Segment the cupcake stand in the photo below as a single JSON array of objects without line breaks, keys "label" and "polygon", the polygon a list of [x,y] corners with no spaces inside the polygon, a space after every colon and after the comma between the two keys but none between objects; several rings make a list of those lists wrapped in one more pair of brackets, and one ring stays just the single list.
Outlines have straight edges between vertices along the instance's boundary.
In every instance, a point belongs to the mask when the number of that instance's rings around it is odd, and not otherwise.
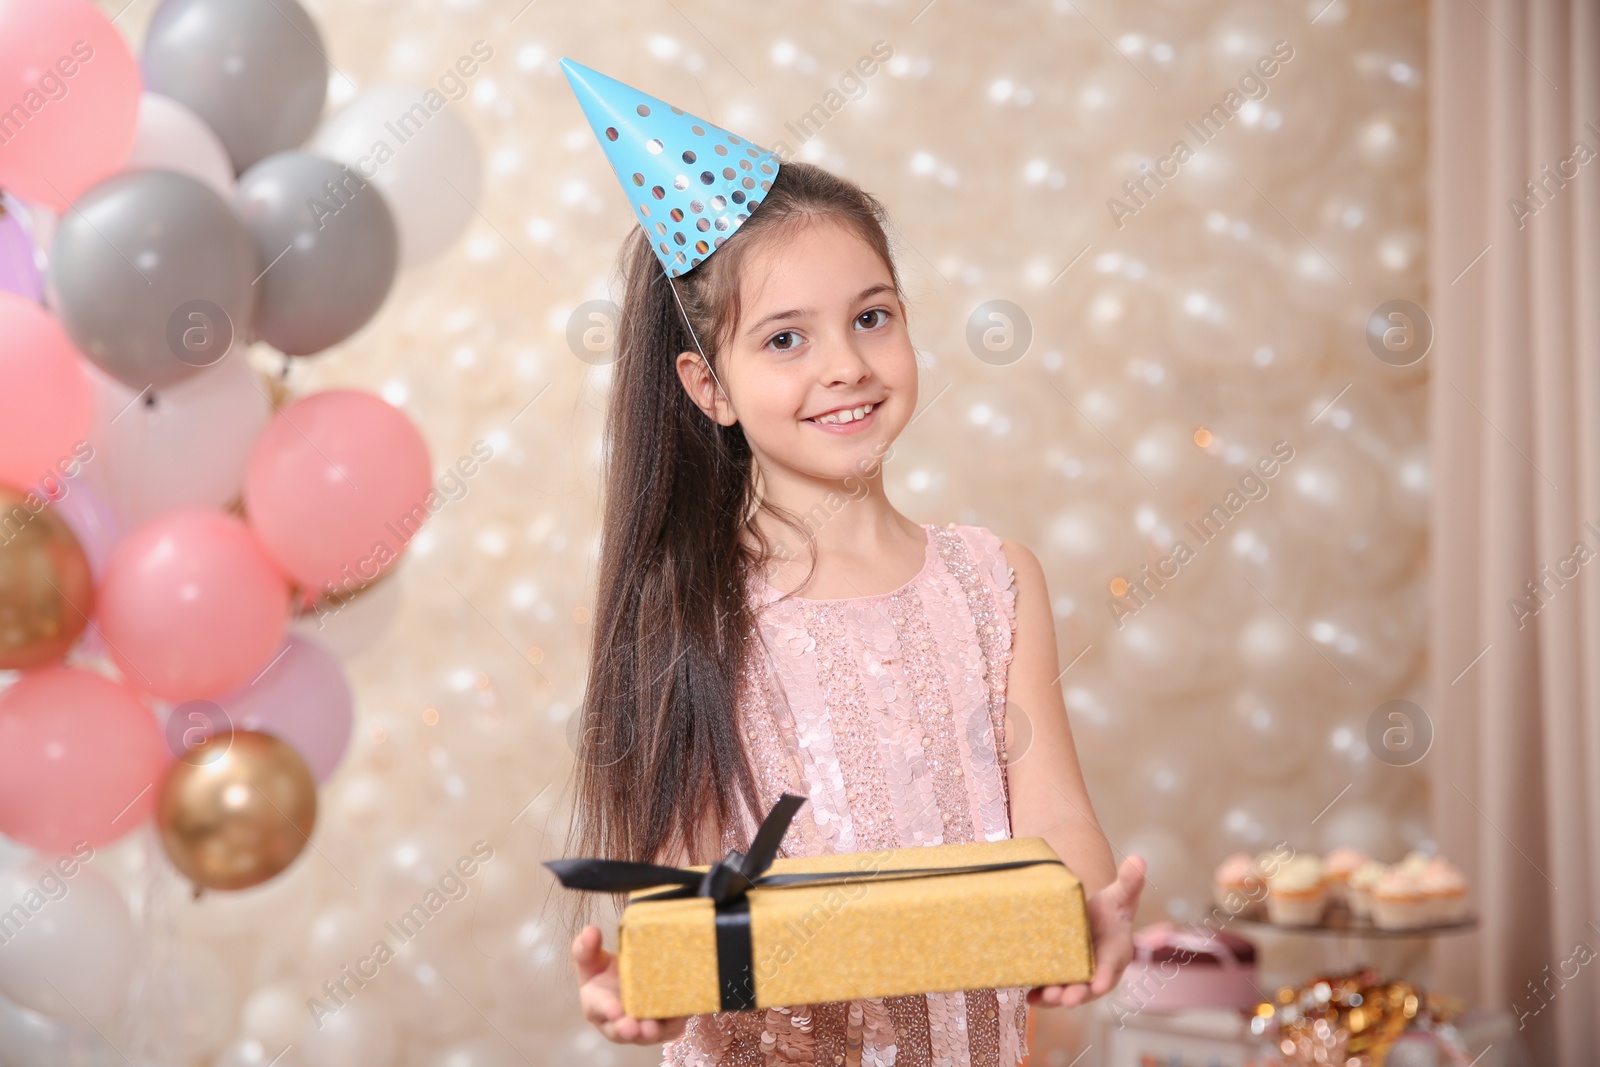
[{"label": "cupcake stand", "polygon": [[[1470,932],[1478,926],[1476,917],[1399,929],[1382,928],[1335,905],[1314,926],[1271,923],[1263,909],[1254,908],[1234,916],[1228,930],[1214,932],[1162,922],[1135,934],[1136,958],[1117,994],[1097,1005],[1096,1059],[1102,1067],[1274,1067],[1300,1060],[1280,1055],[1264,1025],[1265,1004],[1274,1004],[1280,1023],[1299,1014],[1298,1031],[1308,1034],[1323,1026],[1364,1029],[1370,1042],[1380,1025],[1385,1000],[1391,1007],[1389,1024],[1398,1032],[1416,1010],[1428,1011],[1420,987],[1361,966],[1371,949]],[[1320,940],[1327,979],[1310,979],[1295,999],[1258,974],[1254,936]],[[1388,1067],[1447,1067],[1456,1062],[1419,1033],[1398,1034],[1387,1060]],[[1502,1061],[1488,1051],[1503,1036],[1503,1018],[1489,1018],[1473,1025],[1461,1019],[1453,1025],[1469,1056],[1483,1052],[1476,1067],[1489,1067]],[[1278,1033],[1278,1040],[1296,1031],[1291,1025]],[[1362,1047],[1362,1039],[1354,1039],[1350,1051]],[[1364,1005],[1362,1013],[1352,1013],[1352,1005]]]}]

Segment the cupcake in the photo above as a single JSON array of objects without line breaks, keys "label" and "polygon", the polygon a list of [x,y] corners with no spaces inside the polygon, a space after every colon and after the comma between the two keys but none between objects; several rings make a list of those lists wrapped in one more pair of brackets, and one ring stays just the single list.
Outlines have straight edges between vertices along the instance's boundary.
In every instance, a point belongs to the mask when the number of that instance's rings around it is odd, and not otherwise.
[{"label": "cupcake", "polygon": [[1229,856],[1215,869],[1213,884],[1214,901],[1219,906],[1231,912],[1240,912],[1249,901],[1259,899],[1262,874],[1249,855],[1241,852]]},{"label": "cupcake", "polygon": [[1351,876],[1362,866],[1370,861],[1368,856],[1359,850],[1348,846],[1341,846],[1328,854],[1323,861],[1324,876],[1328,891],[1330,903],[1349,906],[1348,882]]},{"label": "cupcake", "polygon": [[1456,868],[1441,857],[1435,857],[1428,865],[1419,879],[1420,887],[1427,900],[1427,909],[1431,922],[1443,924],[1456,923],[1465,918],[1468,886],[1464,875]]},{"label": "cupcake", "polygon": [[1267,902],[1269,919],[1276,924],[1307,926],[1320,923],[1326,902],[1326,892],[1321,863],[1315,856],[1297,856],[1282,864],[1268,880]]},{"label": "cupcake", "polygon": [[1371,890],[1371,919],[1379,928],[1393,930],[1408,929],[1426,925],[1430,922],[1430,904],[1420,877],[1409,872],[1400,864],[1388,869]]},{"label": "cupcake", "polygon": [[1420,878],[1426,871],[1433,858],[1429,854],[1418,851],[1413,851],[1405,856],[1395,867],[1414,878]]},{"label": "cupcake", "polygon": [[1372,890],[1389,868],[1384,864],[1369,860],[1350,875],[1346,887],[1346,895],[1347,903],[1353,916],[1366,919],[1371,917],[1371,906]]}]

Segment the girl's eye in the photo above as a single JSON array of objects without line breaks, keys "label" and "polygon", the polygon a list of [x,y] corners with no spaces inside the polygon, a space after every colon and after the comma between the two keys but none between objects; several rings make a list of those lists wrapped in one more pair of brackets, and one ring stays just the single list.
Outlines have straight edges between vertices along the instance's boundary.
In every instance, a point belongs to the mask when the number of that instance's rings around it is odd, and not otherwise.
[{"label": "girl's eye", "polygon": [[[769,344],[773,344],[778,351],[785,351],[789,350],[797,343],[794,339],[796,334],[792,331],[782,331],[769,340]],[[780,340],[785,338],[789,339],[787,343]]]},{"label": "girl's eye", "polygon": [[876,315],[882,315],[883,317],[879,322],[870,324],[867,328],[873,328],[884,323],[888,320],[890,314],[887,309],[879,307],[870,309],[858,316],[857,321],[859,323],[864,319]]}]

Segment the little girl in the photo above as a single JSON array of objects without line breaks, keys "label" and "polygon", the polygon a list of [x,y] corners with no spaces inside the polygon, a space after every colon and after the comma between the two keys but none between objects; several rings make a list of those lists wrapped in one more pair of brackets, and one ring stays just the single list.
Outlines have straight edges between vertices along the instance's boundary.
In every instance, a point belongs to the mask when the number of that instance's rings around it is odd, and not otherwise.
[{"label": "little girl", "polygon": [[[637,229],[622,251],[625,291],[609,414],[601,555],[571,854],[682,865],[715,863],[731,848],[746,850],[759,820],[784,791],[806,796],[779,855],[833,854],[1024,836],[1043,836],[1086,886],[1097,965],[1091,984],[925,994],[644,1021],[622,1014],[616,957],[603,948],[600,928],[586,925],[571,943],[584,1015],[615,1043],[665,1043],[664,1065],[861,1064],[1011,1066],[1023,1059],[1028,1004],[1075,1005],[1111,990],[1132,955],[1131,927],[1143,883],[1143,861],[1131,857],[1116,870],[1082,779],[1058,682],[1057,644],[1045,579],[1033,553],[980,527],[920,525],[903,516],[885,495],[880,462],[917,411],[917,368],[881,203],[854,185],[808,163],[784,162],[750,199],[733,232],[682,271],[661,230]],[[1025,715],[1033,734],[1025,759],[1004,749],[1006,726]],[[590,87],[603,76],[566,62],[575,88]],[[592,123],[614,142],[619,133],[585,101]]]}]

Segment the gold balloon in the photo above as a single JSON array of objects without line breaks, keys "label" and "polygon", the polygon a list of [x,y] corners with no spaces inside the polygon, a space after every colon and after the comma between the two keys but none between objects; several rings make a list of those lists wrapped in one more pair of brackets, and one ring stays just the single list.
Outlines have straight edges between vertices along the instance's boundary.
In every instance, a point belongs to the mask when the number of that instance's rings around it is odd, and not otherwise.
[{"label": "gold balloon", "polygon": [[287,868],[305,847],[316,822],[317,786],[311,770],[291,745],[272,735],[254,731],[238,730],[209,737],[189,749],[171,765],[157,800],[156,822],[165,851],[176,867],[199,887],[224,890],[245,889],[269,880]]},{"label": "gold balloon", "polygon": [[65,521],[35,495],[0,484],[0,670],[14,670],[39,666],[62,659],[83,633],[94,608],[94,587],[89,562],[75,535]]}]

